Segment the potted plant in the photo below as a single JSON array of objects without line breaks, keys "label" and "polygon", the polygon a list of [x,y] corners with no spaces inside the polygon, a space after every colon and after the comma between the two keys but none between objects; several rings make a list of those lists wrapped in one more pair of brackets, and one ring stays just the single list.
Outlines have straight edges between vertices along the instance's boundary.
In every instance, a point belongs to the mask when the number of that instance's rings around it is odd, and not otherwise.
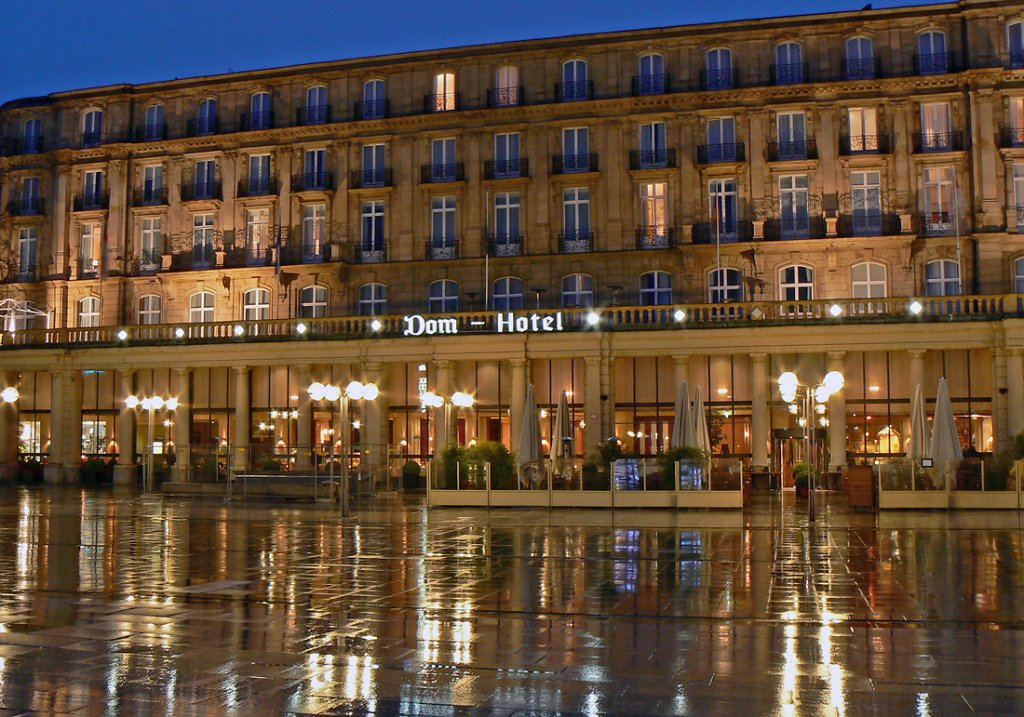
[{"label": "potted plant", "polygon": [[817,477],[817,469],[810,463],[806,461],[801,461],[793,466],[793,476],[796,487],[796,493],[798,498],[807,498],[809,495],[811,477]]},{"label": "potted plant", "polygon": [[707,470],[708,454],[700,449],[688,446],[670,448],[658,456],[660,479],[660,488],[670,490],[675,488],[675,468],[677,462],[700,467],[701,471]]},{"label": "potted plant", "polygon": [[467,450],[467,457],[470,461],[490,464],[491,476],[491,487],[495,489],[511,489],[515,487],[516,475],[515,461],[510,451],[501,443],[492,441],[484,441]]},{"label": "potted plant", "polygon": [[414,490],[423,489],[420,483],[421,475],[421,467],[416,461],[409,459],[402,465],[402,481],[403,489],[408,490]]}]

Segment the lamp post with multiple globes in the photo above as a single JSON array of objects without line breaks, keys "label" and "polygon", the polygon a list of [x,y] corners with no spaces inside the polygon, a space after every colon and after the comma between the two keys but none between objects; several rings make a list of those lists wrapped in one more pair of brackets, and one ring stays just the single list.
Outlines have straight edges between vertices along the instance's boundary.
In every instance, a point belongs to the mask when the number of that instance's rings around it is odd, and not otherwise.
[{"label": "lamp post with multiple globes", "polygon": [[148,428],[143,489],[148,492],[153,490],[154,446],[154,420],[155,412],[164,409],[173,412],[179,407],[178,397],[166,397],[158,395],[141,397],[131,394],[125,400],[125,405],[130,409],[135,410],[140,408],[148,412]]},{"label": "lamp post with multiple globes", "polygon": [[[380,394],[379,388],[373,383],[364,383],[353,379],[344,389],[338,385],[313,382],[307,389],[310,398],[315,401],[339,402],[342,456],[339,498],[343,517],[347,517],[349,513],[348,463],[350,450],[348,444],[352,425],[349,420],[350,401],[355,400],[374,401]],[[334,440],[331,439],[329,471],[333,472]],[[333,483],[333,474],[330,479]]]}]

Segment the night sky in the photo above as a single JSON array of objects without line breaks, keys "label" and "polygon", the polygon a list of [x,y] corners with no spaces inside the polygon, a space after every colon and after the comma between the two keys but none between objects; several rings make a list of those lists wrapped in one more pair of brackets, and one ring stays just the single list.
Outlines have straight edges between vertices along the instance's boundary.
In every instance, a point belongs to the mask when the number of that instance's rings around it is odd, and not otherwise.
[{"label": "night sky", "polygon": [[[480,0],[476,2],[448,0],[373,0],[328,2],[323,0],[204,0],[153,0],[146,2],[119,0],[25,0],[2,3],[3,40],[0,44],[0,101],[52,92],[126,82],[134,83],[390,53],[573,34],[774,16],[860,9],[865,3],[854,0],[768,0],[756,4],[745,0],[693,1],[577,0],[573,2],[546,0]],[[875,1],[876,8],[920,3]]]}]

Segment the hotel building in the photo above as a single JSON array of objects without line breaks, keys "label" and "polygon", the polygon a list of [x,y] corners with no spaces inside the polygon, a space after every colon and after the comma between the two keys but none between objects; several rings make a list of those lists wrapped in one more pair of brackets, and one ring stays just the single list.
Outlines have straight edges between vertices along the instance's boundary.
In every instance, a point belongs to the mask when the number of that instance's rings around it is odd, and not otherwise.
[{"label": "hotel building", "polygon": [[[625,31],[407,53],[143,84],[97,87],[17,100],[0,105],[0,389],[16,387],[19,395],[0,409],[0,460],[11,475],[19,455],[44,459],[48,481],[77,481],[84,455],[116,460],[118,478],[129,481],[149,441],[176,451],[179,480],[200,480],[203,456],[230,455],[239,470],[275,455],[299,470],[340,435],[337,403],[310,400],[310,383],[375,382],[382,391],[375,402],[353,402],[352,451],[377,474],[409,457],[425,460],[451,441],[499,440],[516,450],[528,382],[549,411],[567,389],[581,458],[615,434],[629,451],[651,456],[668,443],[678,382],[700,389],[709,408],[715,451],[763,469],[793,457],[794,420],[774,385],[780,372],[792,369],[810,385],[835,368],[847,378],[819,431],[829,465],[888,459],[905,453],[913,388],[920,383],[931,406],[939,377],[948,381],[963,446],[1000,451],[1024,425],[1024,9],[1019,2],[993,0]],[[473,408],[423,409],[424,392],[473,394]],[[178,409],[147,412],[125,406],[127,395],[178,397]]]}]

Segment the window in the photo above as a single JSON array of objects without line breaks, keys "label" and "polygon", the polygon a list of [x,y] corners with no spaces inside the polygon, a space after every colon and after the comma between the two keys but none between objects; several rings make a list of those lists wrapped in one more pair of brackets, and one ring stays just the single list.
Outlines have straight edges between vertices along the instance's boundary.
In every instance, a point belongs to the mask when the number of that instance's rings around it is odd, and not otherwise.
[{"label": "window", "polygon": [[360,119],[371,119],[382,118],[386,116],[386,106],[385,85],[383,80],[377,79],[364,82],[363,89],[363,98]]},{"label": "window", "polygon": [[640,302],[642,306],[667,305],[672,303],[672,276],[668,272],[660,271],[645,272],[640,277]]},{"label": "window", "polygon": [[708,274],[708,296],[711,303],[737,302],[743,300],[742,275],[739,270],[731,268],[712,269]]},{"label": "window", "polygon": [[921,103],[921,151],[947,151],[952,149],[951,120],[951,110],[949,102]]},{"label": "window", "polygon": [[161,203],[164,199],[164,177],[162,165],[150,165],[143,168],[143,186],[142,201],[146,204],[154,204]]},{"label": "window", "polygon": [[881,212],[880,173],[876,171],[851,172],[851,195],[854,233],[858,235],[880,235],[882,229]]},{"label": "window", "polygon": [[635,94],[642,95],[660,94],[666,92],[667,79],[664,69],[664,57],[660,54],[653,53],[641,56],[639,60],[639,75],[634,90]]},{"label": "window", "polygon": [[586,60],[570,60],[562,64],[562,82],[559,94],[559,101],[572,101],[589,99],[590,95]]},{"label": "window", "polygon": [[143,133],[143,139],[146,141],[151,141],[163,139],[166,134],[165,109],[162,104],[154,104],[147,107],[145,113],[145,121]]},{"label": "window", "polygon": [[196,123],[196,135],[207,135],[217,133],[217,103],[215,99],[207,98],[199,102]]},{"label": "window", "polygon": [[361,215],[361,259],[364,263],[384,261],[385,235],[385,209],[383,201],[369,201],[362,204]]},{"label": "window", "polygon": [[668,166],[668,159],[666,135],[666,124],[662,122],[642,123],[639,128],[639,139],[640,147],[639,168],[663,168]]},{"label": "window", "polygon": [[704,85],[708,90],[727,89],[734,87],[734,74],[731,59],[731,50],[726,48],[713,48],[706,53],[706,64]]},{"label": "window", "polygon": [[644,183],[640,185],[641,247],[647,248],[662,247],[668,247],[667,194],[667,183],[659,182],[657,183]]},{"label": "window", "polygon": [[1024,163],[1016,163],[1013,167],[1014,194],[1016,217],[1016,226],[1020,232],[1024,227]]},{"label": "window", "polygon": [[845,77],[850,80],[865,79],[872,79],[876,75],[872,39],[867,37],[853,37],[846,40]]},{"label": "window", "polygon": [[457,178],[456,149],[456,142],[455,138],[432,139],[431,148],[431,178],[432,182],[455,181]]},{"label": "window", "polygon": [[777,114],[778,146],[777,158],[780,160],[803,159],[807,158],[806,127],[806,116],[804,112],[782,112]]},{"label": "window", "polygon": [[216,185],[216,160],[210,159],[205,160],[197,160],[195,164],[194,185],[194,190],[193,199],[207,199],[215,197]]},{"label": "window", "polygon": [[362,146],[362,186],[367,187],[375,187],[384,186],[386,182],[386,144],[372,144]]},{"label": "window", "polygon": [[193,323],[205,323],[214,321],[214,293],[207,291],[201,291],[190,296],[189,303],[189,320]]},{"label": "window", "polygon": [[735,179],[714,179],[709,182],[708,189],[709,205],[708,203],[710,229],[712,233],[710,239],[714,241],[726,241],[730,242],[738,240],[738,206],[737,183]]},{"label": "window", "polygon": [[949,166],[926,168],[924,172],[924,220],[925,230],[930,233],[943,233],[949,231],[952,227],[955,209],[954,188],[954,168]]},{"label": "window", "polygon": [[451,280],[440,280],[432,282],[429,286],[429,313],[452,313],[458,311],[458,282]]},{"label": "window", "polygon": [[794,42],[784,42],[775,47],[774,84],[796,84],[804,82],[804,71],[801,46]]},{"label": "window", "polygon": [[521,174],[520,151],[520,133],[502,133],[495,135],[494,150],[494,158],[495,162],[494,173],[495,178],[517,177]]},{"label": "window", "polygon": [[269,253],[270,244],[269,227],[269,209],[265,208],[246,210],[246,223],[245,248],[247,259],[264,259]]},{"label": "window", "polygon": [[887,294],[886,281],[886,269],[884,265],[876,262],[863,262],[854,265],[851,270],[852,290],[853,299],[885,298]]},{"label": "window", "polygon": [[590,247],[590,205],[588,188],[568,188],[563,191],[563,222],[565,242],[563,246],[563,251],[567,252],[588,251]]},{"label": "window", "polygon": [[78,302],[78,328],[92,328],[100,326],[100,302],[99,298],[90,296],[82,299]]},{"label": "window", "polygon": [[564,128],[562,134],[562,172],[568,173],[575,172],[585,172],[590,171],[589,138],[588,128]]},{"label": "window", "polygon": [[813,300],[813,269],[805,265],[796,265],[783,268],[780,272],[780,301],[808,301]]},{"label": "window", "polygon": [[327,316],[328,296],[328,291],[326,287],[320,286],[312,286],[303,288],[300,294],[299,315],[302,318],[322,318]]},{"label": "window", "polygon": [[322,203],[302,205],[302,254],[304,259],[314,258],[318,259],[323,258],[326,244],[325,230],[326,216],[326,205]]},{"label": "window", "polygon": [[156,295],[146,295],[141,297],[139,301],[138,320],[138,325],[155,325],[161,323],[161,315],[162,301],[160,296]]},{"label": "window", "polygon": [[809,235],[808,194],[807,175],[786,175],[779,178],[781,216],[780,217],[780,230],[783,237],[790,238],[805,237]]},{"label": "window", "polygon": [[495,194],[494,207],[495,214],[494,231],[494,242],[497,255],[517,255],[521,240],[520,217],[520,195],[516,192],[500,192]]},{"label": "window", "polygon": [[247,321],[262,320],[266,320],[270,318],[270,294],[269,290],[261,288],[254,288],[245,292],[243,296],[243,319]]},{"label": "window", "polygon": [[326,149],[309,149],[304,152],[303,161],[303,173],[302,182],[300,188],[303,190],[327,189],[327,176],[325,168],[326,153]]},{"label": "window", "polygon": [[271,193],[270,166],[271,154],[255,154],[249,156],[248,191],[249,195],[256,195]]},{"label": "window", "polygon": [[248,129],[252,130],[267,129],[271,127],[271,95],[267,92],[257,92],[252,95],[250,99],[250,114],[248,120]]},{"label": "window", "polygon": [[82,208],[87,209],[92,209],[101,207],[102,203],[104,183],[103,180],[103,171],[99,170],[89,170],[84,173],[83,178],[83,197]]},{"label": "window", "polygon": [[27,120],[24,124],[22,135],[22,152],[27,153],[38,153],[41,149],[42,145],[41,128],[41,121],[36,118]]},{"label": "window", "polygon": [[318,124],[327,122],[329,118],[329,106],[327,102],[327,87],[320,85],[307,88],[306,95],[306,104],[302,119],[304,124]]},{"label": "window", "polygon": [[214,239],[215,235],[214,222],[214,216],[211,212],[193,215],[193,236],[192,259],[194,268],[206,268],[213,265],[215,257],[214,252]]},{"label": "window", "polygon": [[939,74],[947,72],[949,68],[945,34],[940,31],[928,31],[918,35],[918,54],[916,58],[918,74]]},{"label": "window", "polygon": [[849,149],[850,153],[871,152],[877,152],[879,148],[878,140],[877,109],[873,107],[851,107],[848,111],[849,133]]},{"label": "window", "polygon": [[141,271],[154,271],[159,269],[161,264],[163,239],[162,232],[162,218],[143,218],[141,222],[141,249],[139,261]]},{"label": "window", "polygon": [[82,223],[81,228],[80,247],[81,251],[80,262],[80,271],[84,274],[94,274],[98,271],[102,254],[102,232],[101,225],[96,223]]},{"label": "window", "polygon": [[515,311],[523,309],[524,305],[523,288],[523,281],[516,277],[501,277],[493,282],[492,307],[494,311]]},{"label": "window", "polygon": [[100,145],[102,139],[103,125],[103,114],[102,110],[96,109],[90,109],[83,114],[82,125],[82,147],[96,147]]},{"label": "window", "polygon": [[521,91],[518,66],[500,66],[495,73],[495,88],[492,102],[493,106],[512,106],[519,105],[521,101],[520,95]]},{"label": "window", "polygon": [[456,196],[443,196],[432,198],[431,221],[431,257],[436,259],[441,258],[455,258],[457,246],[456,233]]},{"label": "window", "polygon": [[38,246],[38,227],[26,227],[19,230],[17,253],[18,260],[17,271],[19,278],[34,278],[36,270]]},{"label": "window", "polygon": [[433,83],[433,94],[432,111],[436,112],[451,111],[456,109],[457,105],[456,82],[455,74],[450,72],[443,72],[435,75]]},{"label": "window", "polygon": [[1010,67],[1016,69],[1024,68],[1024,22],[1017,21],[1008,24],[1008,43],[1010,59]]},{"label": "window", "polygon": [[1024,145],[1024,97],[1009,97],[1009,135],[1006,143],[1010,146],[1020,146]]},{"label": "window", "polygon": [[18,213],[21,215],[32,215],[39,214],[41,210],[39,192],[39,177],[33,176],[23,178],[21,186],[20,200],[18,206]]},{"label": "window", "polygon": [[948,260],[935,260],[926,263],[926,295],[931,296],[952,296],[961,295],[959,266],[956,261]]},{"label": "window", "polygon": [[359,289],[358,297],[358,313],[362,316],[370,316],[383,315],[387,313],[387,290],[385,284],[375,283],[363,284]]},{"label": "window", "polygon": [[1024,293],[1024,257],[1014,260],[1014,291],[1017,293]]},{"label": "window", "polygon": [[562,299],[562,308],[589,307],[593,305],[593,280],[591,276],[584,274],[574,274],[563,277],[562,282]]}]

